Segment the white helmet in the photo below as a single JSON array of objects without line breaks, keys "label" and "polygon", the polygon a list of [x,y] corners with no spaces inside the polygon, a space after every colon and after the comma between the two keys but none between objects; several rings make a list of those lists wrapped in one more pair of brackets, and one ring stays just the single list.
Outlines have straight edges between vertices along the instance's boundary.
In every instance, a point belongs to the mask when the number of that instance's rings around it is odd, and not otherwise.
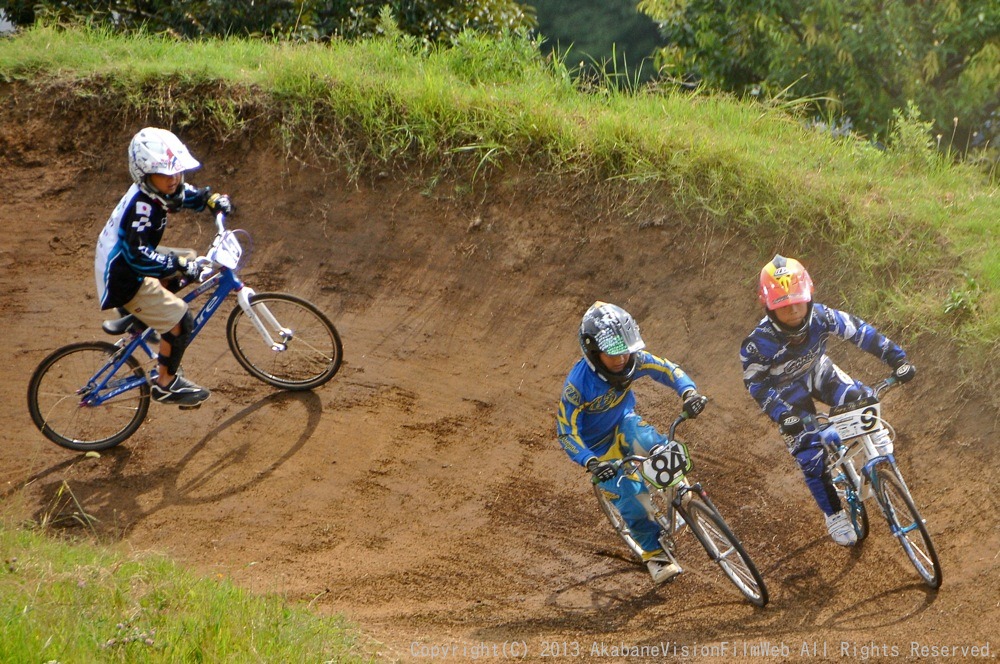
[{"label": "white helmet", "polygon": [[198,168],[202,165],[191,154],[185,145],[170,131],[152,127],[148,127],[139,131],[133,138],[129,146],[128,157],[129,172],[132,178],[146,194],[162,203],[170,210],[178,210],[183,199],[183,187],[179,187],[172,195],[165,195],[148,184],[147,176],[153,174],[174,175]]}]

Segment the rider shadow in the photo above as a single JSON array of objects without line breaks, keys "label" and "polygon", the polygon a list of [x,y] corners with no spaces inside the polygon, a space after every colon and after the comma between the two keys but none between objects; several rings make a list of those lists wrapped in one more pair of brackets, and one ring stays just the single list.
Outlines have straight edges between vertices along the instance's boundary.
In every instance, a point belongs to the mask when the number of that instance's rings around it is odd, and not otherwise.
[{"label": "rider shadow", "polygon": [[[761,570],[771,594],[771,602],[763,609],[748,604],[718,571],[694,572],[689,582],[683,575],[676,582],[635,592],[632,575],[646,571],[630,557],[600,550],[600,555],[625,563],[619,568],[562,586],[549,594],[544,604],[550,609],[545,616],[493,625],[476,633],[477,638],[507,638],[512,634],[546,637],[554,633],[602,635],[642,626],[651,641],[660,638],[678,642],[765,638],[810,640],[817,630],[830,630],[845,633],[883,628],[912,621],[932,606],[937,593],[918,582],[908,582],[888,588],[873,588],[863,569],[865,550],[852,549],[839,566],[810,567],[806,561],[824,559],[822,548],[830,544],[826,537],[817,537]],[[697,599],[669,596],[675,583],[696,582],[704,578],[704,588],[689,587]],[[665,610],[671,617],[662,634],[657,632]],[[861,589],[838,583],[838,579],[850,582],[853,577]],[[731,592],[731,599],[715,599]],[[875,574],[878,579],[892,578],[884,574]]]},{"label": "rider shadow", "polygon": [[[142,451],[120,446],[104,452],[102,458],[112,461],[98,476],[70,483],[74,501],[63,500],[65,481],[61,478],[43,486],[40,506],[34,518],[73,527],[83,525],[79,518],[53,519],[52,508],[60,503],[68,510],[74,510],[76,502],[100,529],[101,534],[118,540],[137,525],[163,509],[183,505],[210,504],[247,491],[265,481],[300,451],[317,429],[322,414],[321,399],[312,391],[273,393],[246,407],[221,422],[189,449],[179,461],[140,475],[133,474],[137,465],[129,462]],[[305,416],[281,416],[301,429],[296,436],[285,427],[279,435],[274,435],[272,427],[251,425],[254,418],[274,421],[267,413],[271,410],[286,410],[296,406],[305,411]],[[78,457],[42,471],[31,477],[23,486],[54,475],[83,460]],[[212,452],[219,455],[210,462],[199,468],[195,461]],[[218,451],[218,444],[228,436],[234,438],[238,443]],[[157,503],[149,505],[148,497],[159,493]],[[242,481],[232,482],[233,475],[247,477]],[[254,464],[264,464],[253,470],[248,469]],[[253,432],[257,439],[247,437]]]},{"label": "rider shadow", "polygon": [[[818,629],[829,629],[844,632],[878,629],[910,621],[931,607],[938,593],[917,581],[909,581],[890,587],[883,583],[873,583],[872,579],[891,583],[895,576],[872,566],[878,556],[874,541],[842,552],[846,554],[840,566],[811,564],[807,562],[827,559],[822,552],[831,545],[827,537],[820,536],[791,551],[761,571],[772,592],[772,602],[765,611],[777,618],[767,626],[757,625],[758,634],[771,637],[808,637]],[[910,571],[900,567],[895,572],[905,577]],[[778,602],[773,601],[775,589],[781,593]]]}]

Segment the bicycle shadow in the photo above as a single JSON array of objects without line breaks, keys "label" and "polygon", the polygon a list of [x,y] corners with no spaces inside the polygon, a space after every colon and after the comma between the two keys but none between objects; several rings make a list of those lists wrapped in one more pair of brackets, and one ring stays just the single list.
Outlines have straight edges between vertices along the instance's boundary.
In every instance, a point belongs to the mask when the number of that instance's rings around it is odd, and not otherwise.
[{"label": "bicycle shadow", "polygon": [[[142,449],[124,445],[103,452],[98,473],[68,482],[73,500],[67,498],[65,474],[78,464],[85,467],[93,460],[81,456],[62,462],[33,475],[21,487],[42,481],[40,502],[33,519],[75,529],[86,523],[72,513],[80,508],[89,516],[96,535],[114,540],[122,538],[138,525],[166,508],[214,503],[245,492],[265,482],[280,468],[297,454],[316,431],[322,415],[321,397],[310,391],[273,393],[247,406],[220,422],[188,450],[177,462],[137,474],[133,457],[142,455]],[[281,435],[275,436],[272,427],[254,425],[253,420],[259,418],[266,422],[275,420],[274,410],[287,411],[291,408],[302,409],[303,415],[279,415],[285,420]],[[236,442],[232,445],[225,444],[230,437]]]},{"label": "bicycle shadow", "polygon": [[[865,549],[852,549],[838,566],[811,566],[806,560],[823,560],[822,551],[831,543],[822,535],[797,548],[761,570],[772,599],[764,609],[753,606],[717,571],[702,571],[681,575],[677,581],[657,587],[645,585],[648,579],[636,582],[633,575],[645,575],[645,568],[626,557],[603,555],[623,562],[620,568],[569,583],[551,591],[544,602],[548,610],[539,612],[540,616],[493,625],[475,632],[476,638],[497,639],[536,637],[545,639],[555,634],[609,636],[622,631],[642,630],[646,641],[698,642],[773,639],[811,641],[818,629],[845,633],[876,630],[911,621],[930,608],[938,593],[919,582],[906,580],[890,587],[874,587],[869,581],[849,587],[837,581],[865,577]],[[884,574],[879,579],[892,579]]]}]

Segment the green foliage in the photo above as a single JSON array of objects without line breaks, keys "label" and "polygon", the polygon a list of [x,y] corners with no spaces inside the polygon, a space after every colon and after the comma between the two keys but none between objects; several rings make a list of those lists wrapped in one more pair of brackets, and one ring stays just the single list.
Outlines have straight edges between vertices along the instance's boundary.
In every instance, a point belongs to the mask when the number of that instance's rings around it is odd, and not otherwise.
[{"label": "green foliage", "polygon": [[908,168],[925,169],[940,163],[940,158],[934,150],[934,144],[931,134],[933,123],[929,121],[923,121],[920,116],[920,111],[911,100],[907,105],[905,111],[897,109],[893,112],[894,121],[891,130],[890,152],[897,157],[902,166]]},{"label": "green foliage", "polygon": [[944,313],[952,317],[957,321],[966,320],[977,313],[979,301],[982,295],[982,289],[977,280],[966,273],[963,275],[964,279],[963,286],[950,289],[944,305]]},{"label": "green foliage", "polygon": [[571,61],[579,74],[605,80],[607,75],[628,79],[650,80],[656,73],[650,59],[661,43],[655,23],[637,11],[634,0],[528,0],[537,10],[538,32],[545,37],[543,51]]},{"label": "green foliage", "polygon": [[103,25],[125,32],[140,30],[168,33],[178,37],[231,36],[270,37],[309,40],[340,38],[354,39],[379,34],[385,27],[381,14],[387,7],[402,31],[432,42],[450,40],[466,29],[495,35],[507,30],[534,26],[534,15],[514,0],[387,0],[382,3],[364,2],[360,0],[235,0],[231,2],[212,0],[149,0],[140,3],[129,0],[8,0],[7,14],[16,25],[27,26],[39,19],[57,23],[82,21]]},{"label": "green foliage", "polygon": [[990,0],[873,3],[862,0],[826,0],[806,3],[795,0],[640,0],[638,7],[659,23],[668,46],[660,52],[658,62],[665,74],[678,80],[701,80],[716,88],[742,94],[759,92],[765,95],[792,85],[799,96],[820,96],[835,99],[840,106],[828,107],[824,115],[848,115],[862,131],[885,137],[895,109],[902,109],[910,99],[931,115],[937,134],[952,134],[958,150],[1000,136],[1000,3]]}]

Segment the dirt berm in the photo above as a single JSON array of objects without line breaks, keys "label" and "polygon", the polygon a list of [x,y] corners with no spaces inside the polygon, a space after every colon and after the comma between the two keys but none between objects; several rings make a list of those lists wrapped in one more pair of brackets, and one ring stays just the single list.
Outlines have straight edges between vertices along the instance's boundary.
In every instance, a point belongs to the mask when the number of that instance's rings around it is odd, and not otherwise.
[{"label": "dirt berm", "polygon": [[[793,461],[743,388],[737,347],[759,316],[754,294],[754,274],[779,246],[760,253],[737,234],[679,220],[656,204],[627,211],[610,192],[529,172],[506,171],[466,194],[446,182],[433,187],[411,172],[354,182],[293,158],[264,138],[220,144],[205,136],[183,135],[205,167],[190,180],[230,193],[240,208],[234,222],[254,237],[246,282],[257,290],[286,290],[314,301],[334,319],[345,344],[345,363],[335,380],[313,393],[279,393],[244,373],[226,348],[223,316],[213,320],[186,356],[187,375],[214,391],[202,409],[188,413],[156,405],[135,437],[95,460],[57,447],[33,428],[25,404],[26,382],[37,363],[58,345],[103,337],[92,274],[95,238],[129,182],[124,156],[129,137],[147,121],[126,123],[10,85],[0,88],[0,310],[6,343],[0,388],[4,424],[0,463],[7,496],[19,495],[41,516],[65,481],[107,538],[162,552],[206,575],[222,575],[255,592],[277,593],[323,612],[341,612],[363,629],[371,653],[401,661],[495,659],[526,650],[528,659],[811,661],[881,658],[972,659],[972,646],[1000,651],[1000,592],[995,413],[953,390],[955,357],[944,344],[898,337],[921,370],[916,381],[886,397],[885,414],[898,431],[899,461],[935,541],[944,569],[944,586],[927,591],[874,511],[870,538],[854,550],[833,545]],[[621,304],[638,319],[650,350],[679,362],[712,400],[702,417],[681,429],[695,457],[695,477],[704,483],[764,573],[773,599],[762,611],[744,601],[689,539],[680,553],[691,569],[672,584],[655,588],[599,515],[585,472],[570,462],[554,438],[554,413],[566,373],[579,354],[575,333],[584,309],[597,298]],[[637,385],[641,413],[666,427],[680,404],[675,395],[649,381]],[[207,217],[187,213],[173,219],[167,241],[205,250],[214,233]],[[840,342],[832,354],[852,374],[874,383],[885,368]],[[850,309],[834,297],[838,266],[811,255],[804,257],[828,303]]]}]

